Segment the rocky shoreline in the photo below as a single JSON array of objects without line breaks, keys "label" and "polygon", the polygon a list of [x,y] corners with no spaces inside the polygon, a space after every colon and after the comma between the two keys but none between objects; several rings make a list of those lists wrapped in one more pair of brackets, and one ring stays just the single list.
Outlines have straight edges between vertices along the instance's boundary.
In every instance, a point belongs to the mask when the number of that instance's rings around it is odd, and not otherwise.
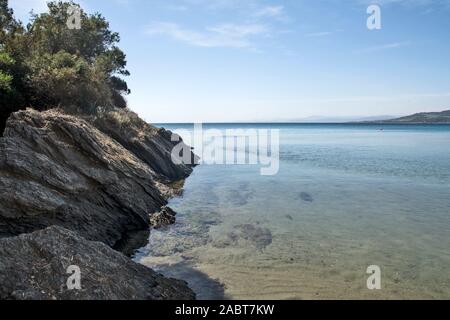
[{"label": "rocky shoreline", "polygon": [[[130,111],[123,110],[83,117],[68,115],[56,110],[41,112],[26,110],[11,115],[0,143],[0,299],[194,299],[195,295],[184,282],[165,278],[149,269],[131,261],[125,256],[146,242],[150,228],[174,222],[175,213],[166,207],[168,199],[180,192],[174,187],[192,173],[192,166],[174,164],[171,159],[171,150],[177,142],[171,142],[171,132],[150,126]],[[67,268],[74,265],[80,268],[82,288],[78,290],[68,290],[66,286]]]}]

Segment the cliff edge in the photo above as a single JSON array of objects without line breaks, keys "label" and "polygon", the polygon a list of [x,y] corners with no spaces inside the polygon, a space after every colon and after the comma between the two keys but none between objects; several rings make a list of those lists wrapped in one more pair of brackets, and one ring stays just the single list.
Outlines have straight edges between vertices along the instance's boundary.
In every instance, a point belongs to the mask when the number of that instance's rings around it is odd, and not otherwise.
[{"label": "cliff edge", "polygon": [[[192,167],[173,164],[170,156],[174,143],[170,139],[170,132],[149,126],[130,111],[122,110],[119,114],[109,113],[100,118],[83,119],[54,110],[43,112],[28,110],[12,114],[7,123],[4,135],[0,140],[0,239],[0,279],[17,277],[20,281],[0,282],[0,296],[18,298],[40,297],[28,292],[38,292],[43,285],[50,294],[42,298],[67,298],[58,277],[53,280],[51,272],[29,278],[36,263],[44,265],[47,261],[50,265],[57,261],[61,263],[70,256],[84,255],[91,267],[98,270],[99,289],[78,297],[108,299],[158,298],[159,294],[134,294],[132,290],[125,290],[122,295],[115,295],[112,290],[104,290],[104,276],[101,266],[114,265],[121,274],[128,268],[141,268],[130,261],[124,264],[126,257],[112,249],[121,249],[128,246],[123,243],[137,233],[149,231],[150,217],[158,214],[167,204],[168,198],[178,192],[171,187],[171,183],[184,179],[192,172]],[[177,282],[172,289],[162,290],[161,297],[192,298],[193,294],[185,285]],[[69,243],[75,244],[70,255],[64,255],[65,249]],[[95,251],[106,252],[101,258],[96,256]],[[89,280],[94,288],[95,277]],[[48,253],[36,255],[43,250]],[[114,268],[110,268],[107,272],[114,272]],[[177,295],[178,290],[185,294]],[[23,253],[28,250],[30,254]]]}]

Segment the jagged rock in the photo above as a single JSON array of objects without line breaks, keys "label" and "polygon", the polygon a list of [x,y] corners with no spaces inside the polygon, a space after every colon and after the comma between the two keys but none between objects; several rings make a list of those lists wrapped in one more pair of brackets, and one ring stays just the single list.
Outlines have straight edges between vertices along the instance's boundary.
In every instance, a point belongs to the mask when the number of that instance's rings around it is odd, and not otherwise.
[{"label": "jagged rock", "polygon": [[[112,247],[129,232],[148,229],[149,223],[149,214],[159,211],[162,206],[166,205],[170,187],[160,182],[159,177],[150,167],[114,140],[80,118],[63,114],[54,110],[41,113],[30,110],[13,113],[8,121],[4,136],[0,141],[0,237],[11,236],[32,232],[53,225],[57,225],[75,231],[88,240],[100,241]],[[170,158],[159,161],[171,162]]]},{"label": "jagged rock", "polygon": [[[179,178],[188,175],[192,170],[190,166],[172,164],[170,155],[173,144],[163,140],[168,137],[147,124],[141,134],[146,135],[152,130],[156,130],[152,146],[158,150],[160,156],[143,161],[129,145],[124,146],[118,137],[114,138],[97,129],[92,123],[92,118],[88,121],[53,110],[41,113],[27,109],[11,115],[0,144],[0,299],[194,299],[194,295],[184,282],[164,278],[146,267],[136,264],[114,249],[131,255],[136,248],[146,245],[152,213],[159,212],[167,203],[167,199],[178,192]],[[66,270],[69,265],[78,265],[82,271],[82,290],[68,291],[65,286],[68,276]]]},{"label": "jagged rock", "polygon": [[[119,110],[111,112],[106,112],[90,118],[88,120],[95,125],[98,129],[114,139],[148,165],[156,172],[165,178],[171,181],[182,180],[188,177],[192,172],[194,165],[198,159],[191,151],[190,153],[191,165],[175,164],[171,159],[171,154],[174,147],[182,142],[181,138],[177,141],[172,141],[172,133],[162,128],[160,129],[153,127],[141,119],[134,113],[128,110]],[[190,150],[189,146],[182,149]]]},{"label": "jagged rock", "polygon": [[176,217],[175,219],[176,214],[172,209],[166,206],[165,206],[158,212],[150,216],[150,225],[155,229],[159,229],[165,226],[167,226],[175,223],[176,219]]},{"label": "jagged rock", "polygon": [[130,232],[123,236],[123,238],[114,245],[114,249],[120,252],[129,257],[133,257],[138,249],[146,246],[148,243],[150,235],[150,228],[145,230],[141,230]]},{"label": "jagged rock", "polygon": [[[141,300],[194,299],[195,295],[188,287],[185,282],[172,279],[167,279],[144,266],[136,263],[119,253],[99,242],[87,241],[73,232],[59,227],[51,227],[34,233],[0,240],[0,299],[19,299],[42,300],[60,299],[65,300],[115,300],[134,299]],[[80,270],[80,278],[81,290],[68,290],[67,281],[71,274],[67,274],[68,266],[77,266]]]}]

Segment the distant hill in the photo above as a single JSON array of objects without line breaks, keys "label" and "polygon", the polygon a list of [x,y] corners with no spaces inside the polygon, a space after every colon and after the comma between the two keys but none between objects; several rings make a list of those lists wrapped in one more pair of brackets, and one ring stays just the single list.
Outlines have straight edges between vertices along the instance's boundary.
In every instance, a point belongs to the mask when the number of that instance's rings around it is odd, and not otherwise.
[{"label": "distant hill", "polygon": [[261,121],[262,120],[256,121],[250,121],[250,123],[259,123],[263,122],[268,123],[288,123],[311,124],[342,123],[359,122],[357,123],[365,122],[378,121],[382,121],[392,119],[396,117],[392,115],[382,115],[380,116],[369,116],[365,117],[357,116],[312,116],[304,118],[289,118],[273,119]]},{"label": "distant hill", "polygon": [[392,115],[380,115],[382,116],[359,117],[355,116],[341,117],[312,116],[310,117],[292,120],[287,122],[308,123],[340,123],[357,122],[380,121],[388,120],[396,117]]},{"label": "distant hill", "polygon": [[372,123],[395,124],[450,124],[450,109],[445,111],[439,112],[419,113],[412,115],[394,119],[386,120],[382,120],[372,121]]}]

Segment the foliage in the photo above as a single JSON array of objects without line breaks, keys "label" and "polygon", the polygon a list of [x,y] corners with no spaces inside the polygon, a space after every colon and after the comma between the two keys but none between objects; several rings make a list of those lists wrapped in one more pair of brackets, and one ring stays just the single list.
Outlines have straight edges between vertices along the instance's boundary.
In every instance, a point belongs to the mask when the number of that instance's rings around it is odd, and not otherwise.
[{"label": "foliage", "polygon": [[12,88],[12,83],[13,77],[9,74],[8,70],[11,66],[15,64],[15,61],[7,54],[3,52],[0,52],[0,92],[4,93],[8,93],[11,92]]},{"label": "foliage", "polygon": [[[32,107],[38,110],[44,110],[56,107],[64,108],[73,112],[91,113],[101,109],[126,108],[126,99],[122,96],[130,93],[127,84],[121,77],[130,75],[126,68],[126,56],[117,46],[120,39],[118,34],[110,30],[109,23],[99,13],[88,15],[75,2],[55,1],[48,3],[48,12],[40,14],[32,14],[29,24],[25,27],[18,21],[14,19],[13,12],[8,6],[8,0],[0,0],[0,99],[1,123],[3,124],[10,112],[28,107]],[[71,13],[69,9],[74,6],[79,8],[81,23],[81,29],[69,28],[67,24]]]},{"label": "foliage", "polygon": [[16,65],[16,61],[8,54],[6,52],[0,51],[0,102],[1,100],[0,109],[0,133],[2,133],[4,129],[4,119],[8,118],[10,113],[16,110],[18,106],[23,104],[23,98],[17,90],[18,84],[14,77],[17,71]]}]

